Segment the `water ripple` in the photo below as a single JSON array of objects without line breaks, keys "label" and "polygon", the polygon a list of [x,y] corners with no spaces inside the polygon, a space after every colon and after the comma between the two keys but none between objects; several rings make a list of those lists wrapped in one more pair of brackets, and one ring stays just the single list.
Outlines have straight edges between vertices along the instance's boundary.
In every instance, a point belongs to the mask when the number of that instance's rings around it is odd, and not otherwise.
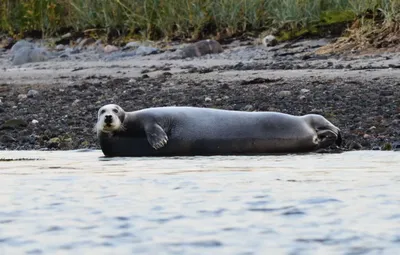
[{"label": "water ripple", "polygon": [[0,251],[6,254],[221,254],[269,254],[398,254],[400,245],[400,206],[398,182],[400,178],[400,153],[380,152],[355,152],[331,155],[312,154],[256,157],[186,157],[164,158],[126,158],[104,159],[99,151],[43,152],[8,152],[0,153],[0,157],[16,157],[45,158],[46,160],[34,162],[15,161],[0,165]]}]

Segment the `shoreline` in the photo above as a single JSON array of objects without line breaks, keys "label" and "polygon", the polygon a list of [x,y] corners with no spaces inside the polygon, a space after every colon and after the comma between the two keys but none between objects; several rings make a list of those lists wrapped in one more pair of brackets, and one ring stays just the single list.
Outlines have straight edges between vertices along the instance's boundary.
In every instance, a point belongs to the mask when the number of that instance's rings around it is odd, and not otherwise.
[{"label": "shoreline", "polygon": [[319,55],[314,52],[327,44],[330,40],[316,39],[282,44],[272,47],[257,45],[250,41],[235,41],[223,47],[225,52],[184,59],[170,59],[168,51],[141,56],[118,57],[118,53],[106,54],[87,49],[65,58],[56,58],[45,61],[14,66],[10,63],[8,51],[0,53],[0,150],[31,150],[48,149],[55,150],[86,149],[99,149],[93,129],[98,108],[107,103],[119,104],[128,111],[158,106],[181,105],[252,111],[276,111],[299,115],[319,112],[342,130],[345,150],[366,149],[392,149],[400,139],[400,92],[397,88],[400,75],[400,54],[396,52],[381,53],[372,55],[341,54]]}]

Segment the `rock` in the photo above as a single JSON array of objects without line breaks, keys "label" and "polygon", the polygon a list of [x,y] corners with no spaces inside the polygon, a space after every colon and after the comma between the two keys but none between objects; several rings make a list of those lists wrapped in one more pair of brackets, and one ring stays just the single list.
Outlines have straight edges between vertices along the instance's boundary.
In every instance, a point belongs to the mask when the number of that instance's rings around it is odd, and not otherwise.
[{"label": "rock", "polygon": [[316,114],[323,114],[323,110],[318,108],[314,108],[310,110],[309,113]]},{"label": "rock", "polygon": [[267,35],[269,36],[265,36],[262,40],[262,44],[267,47],[275,46],[279,43],[278,42],[275,36],[271,35]]},{"label": "rock", "polygon": [[111,53],[119,50],[118,47],[117,47],[113,45],[108,45],[104,47],[104,52],[107,53]]},{"label": "rock", "polygon": [[20,50],[22,48],[29,48],[33,49],[34,48],[34,44],[25,40],[21,40],[19,41],[12,46],[10,50],[10,54],[13,54]]},{"label": "rock", "polygon": [[[391,123],[393,125],[397,125],[395,126],[400,125],[400,120],[398,119],[394,119]],[[1,105],[1,104],[0,103],[0,105]]]},{"label": "rock", "polygon": [[29,98],[33,98],[39,96],[39,92],[36,90],[32,90],[32,89],[28,91],[27,96]]},{"label": "rock", "polygon": [[311,91],[308,89],[301,89],[300,92],[300,94],[305,94]]},{"label": "rock", "polygon": [[19,94],[17,97],[18,100],[21,101],[25,100],[27,97],[27,95],[25,94]]},{"label": "rock", "polygon": [[400,142],[394,142],[394,144],[393,142],[391,146],[394,151],[400,151]]},{"label": "rock", "polygon": [[78,99],[74,100],[74,102],[72,104],[73,107],[77,106],[80,101],[81,100]]},{"label": "rock", "polygon": [[17,50],[13,56],[12,56],[11,60],[13,65],[22,65],[22,64],[30,62],[30,54],[32,50],[33,49],[28,47],[24,47],[22,48]]},{"label": "rock", "polygon": [[253,111],[254,109],[255,108],[251,105],[247,105],[242,109],[245,111]]},{"label": "rock", "polygon": [[45,61],[49,58],[49,54],[47,50],[43,48],[37,48],[23,47],[18,50],[15,53],[12,58],[12,64],[15,65],[21,65],[27,63],[34,62],[38,62]]},{"label": "rock", "polygon": [[81,50],[77,48],[71,49],[73,48],[66,48],[65,53],[66,54],[77,54],[81,52]]},{"label": "rock", "polygon": [[141,46],[139,47],[135,50],[135,54],[138,55],[147,55],[154,54],[159,52],[159,49],[152,47],[145,46]]},{"label": "rock", "polygon": [[31,51],[30,58],[30,62],[39,62],[48,60],[49,56],[49,52],[44,48],[35,48]]},{"label": "rock", "polygon": [[81,50],[91,44],[95,43],[95,40],[92,38],[84,38],[86,39],[82,39],[81,42],[80,40],[77,47],[76,48],[80,50]]},{"label": "rock", "polygon": [[291,95],[292,94],[291,91],[281,91],[276,94],[280,97],[287,97]]},{"label": "rock", "polygon": [[56,51],[61,51],[66,49],[66,46],[62,44],[58,44],[55,48]]},{"label": "rock", "polygon": [[17,140],[11,136],[9,135],[2,135],[0,138],[0,142],[5,143],[16,142]]},{"label": "rock", "polygon": [[362,149],[362,145],[356,142],[352,141],[349,145],[349,149],[352,150],[358,150]]},{"label": "rock", "polygon": [[211,102],[213,100],[209,97],[205,97],[204,101],[205,99],[205,102]]},{"label": "rock", "polygon": [[40,122],[39,121],[34,119],[34,120],[31,121],[32,124],[36,124]]},{"label": "rock", "polygon": [[183,58],[199,57],[204,55],[211,54],[215,54],[222,53],[223,51],[222,47],[218,41],[214,40],[206,39],[208,40],[202,40],[177,50],[176,54]]},{"label": "rock", "polygon": [[130,42],[126,44],[122,49],[123,50],[135,49],[139,47],[140,46],[142,45],[138,42]]},{"label": "rock", "polygon": [[70,38],[72,35],[71,33],[67,33],[63,35],[62,34],[61,38],[64,39]]},{"label": "rock", "polygon": [[24,120],[18,119],[9,119],[11,120],[7,120],[1,127],[1,129],[14,129],[18,128],[25,127],[28,125]]}]

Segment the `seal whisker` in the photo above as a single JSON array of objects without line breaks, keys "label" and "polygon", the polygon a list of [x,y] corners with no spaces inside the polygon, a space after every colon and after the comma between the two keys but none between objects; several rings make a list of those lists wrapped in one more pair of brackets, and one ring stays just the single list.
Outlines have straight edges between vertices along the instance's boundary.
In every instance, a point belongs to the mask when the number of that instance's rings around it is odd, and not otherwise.
[{"label": "seal whisker", "polygon": [[122,124],[121,124],[119,128],[120,131],[126,131],[126,126]]}]

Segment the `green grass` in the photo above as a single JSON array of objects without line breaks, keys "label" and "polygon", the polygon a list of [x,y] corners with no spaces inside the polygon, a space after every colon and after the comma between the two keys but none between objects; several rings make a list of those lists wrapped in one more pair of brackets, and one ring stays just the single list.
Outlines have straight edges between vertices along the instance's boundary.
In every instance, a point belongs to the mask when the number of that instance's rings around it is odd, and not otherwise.
[{"label": "green grass", "polygon": [[385,22],[400,22],[400,0],[0,0],[0,30],[19,38],[29,31],[40,31],[44,37],[54,36],[69,29],[73,31],[82,31],[90,29],[107,34],[145,39],[174,39],[190,38],[195,39],[220,35],[229,36],[237,35],[248,32],[273,31],[281,30],[287,33],[282,35],[283,39],[287,39],[294,33],[300,34],[305,31],[319,32],[315,25],[351,21],[368,10],[379,11],[384,14]]}]

